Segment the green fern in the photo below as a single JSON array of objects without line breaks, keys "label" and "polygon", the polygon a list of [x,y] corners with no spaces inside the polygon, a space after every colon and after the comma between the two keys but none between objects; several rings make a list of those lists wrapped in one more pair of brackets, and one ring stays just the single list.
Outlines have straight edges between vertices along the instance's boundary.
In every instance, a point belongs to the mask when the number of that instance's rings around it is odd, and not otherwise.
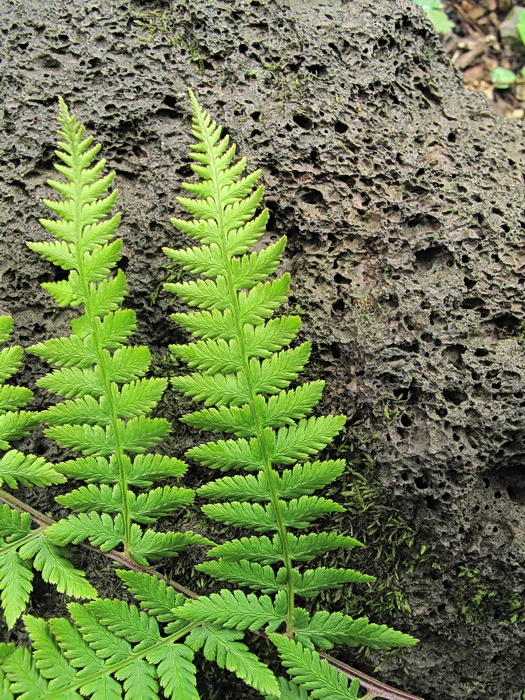
[{"label": "green fern", "polygon": [[178,700],[197,700],[195,653],[201,651],[206,658],[231,671],[263,694],[278,693],[278,684],[272,672],[239,641],[243,634],[211,625],[197,625],[179,621],[174,612],[183,602],[184,596],[176,593],[161,580],[147,574],[118,570],[119,575],[140,603],[140,608],[120,600],[101,599],[84,605],[73,603],[68,606],[72,622],[64,618],[52,618],[48,622],[26,614],[24,620],[33,648],[32,652],[25,648],[6,644],[0,650],[1,667],[10,696],[26,700],[78,699],[86,695],[103,700],[110,700],[124,697],[128,700],[157,700],[161,696]]},{"label": "green fern", "polygon": [[[75,569],[68,559],[68,550],[52,544],[43,528],[33,529],[30,514],[21,513],[4,503],[0,508],[0,597],[7,625],[10,629],[25,609],[33,587],[33,570],[39,570],[44,580],[55,585],[59,591],[80,598],[96,598],[96,590],[85,580],[84,573]],[[0,484],[12,488],[23,486],[48,486],[64,482],[66,478],[42,458],[10,448],[10,442],[28,435],[39,423],[38,413],[18,409],[30,401],[33,395],[29,389],[2,383],[15,373],[21,365],[23,352],[21,347],[13,346],[0,350],[0,449],[5,451],[0,460]],[[12,317],[2,316],[0,320],[0,345],[7,341],[13,330]]]},{"label": "green fern", "polygon": [[347,677],[332,667],[314,651],[293,640],[281,635],[274,634],[269,637],[277,648],[283,664],[287,669],[294,682],[309,692],[309,697],[318,700],[358,700],[358,693],[360,686],[359,680],[355,679],[349,684]]},{"label": "green fern", "polygon": [[[173,219],[172,224],[202,245],[184,250],[165,249],[166,254],[186,270],[207,278],[163,285],[184,302],[202,310],[172,315],[173,320],[201,339],[188,345],[171,345],[172,354],[188,363],[193,372],[172,380],[174,388],[208,407],[182,417],[188,425],[218,433],[231,432],[236,438],[209,442],[189,450],[186,455],[206,467],[221,471],[242,470],[256,474],[224,476],[200,488],[200,495],[219,502],[203,506],[204,514],[222,523],[270,534],[234,540],[207,553],[216,560],[196,567],[220,580],[260,591],[265,595],[228,590],[188,602],[176,611],[180,618],[239,630],[264,628],[267,633],[281,630],[307,647],[316,645],[326,649],[340,642],[386,649],[415,644],[414,637],[360,619],[311,616],[305,609],[296,606],[296,597],[308,598],[351,582],[371,582],[375,579],[350,569],[296,567],[296,562],[309,562],[338,546],[349,548],[361,545],[354,539],[324,532],[298,537],[288,530],[308,528],[319,516],[344,510],[338,503],[313,493],[339,477],[345,467],[343,460],[305,461],[326,447],[344,427],[345,416],[309,416],[320,398],[324,382],[314,381],[290,388],[309,359],[310,347],[308,341],[288,349],[300,329],[298,317],[270,318],[287,298],[291,281],[288,273],[268,281],[278,267],[286,242],[285,237],[258,252],[247,252],[264,235],[268,212],[255,213],[263,197],[263,188],[257,185],[261,171],[241,177],[246,165],[245,158],[234,163],[235,149],[191,94],[194,113],[192,134],[196,139],[191,155],[197,163],[191,167],[201,179],[199,183],[182,185],[197,198],[178,197],[179,203],[195,217],[192,221]],[[342,677],[334,682],[332,697],[356,698],[355,683],[347,690]],[[314,653],[307,650],[302,661],[312,678],[321,678]],[[320,697],[314,680],[304,681],[314,697]]]},{"label": "green fern", "polygon": [[69,273],[67,279],[42,285],[61,306],[82,307],[82,315],[71,322],[72,335],[35,344],[28,351],[59,367],[41,379],[37,383],[66,400],[42,412],[40,418],[49,425],[46,434],[64,448],[84,455],[55,466],[60,473],[89,483],[55,499],[62,505],[80,513],[63,519],[48,529],[46,535],[58,546],[87,540],[104,551],[121,546],[125,554],[144,566],[166,556],[173,556],[192,543],[210,543],[207,539],[191,532],[163,534],[140,526],[151,524],[193,501],[193,490],[174,486],[158,487],[141,494],[132,490],[147,487],[159,479],[183,476],[187,466],[177,459],[144,452],[163,440],[171,427],[165,419],[148,417],[162,396],[168,382],[161,378],[146,378],[151,358],[147,347],[128,347],[124,345],[137,326],[134,311],[119,308],[126,293],[126,280],[123,271],[112,274],[121,257],[122,239],[114,239],[121,215],[111,215],[118,191],[109,192],[115,173],[102,176],[105,160],[96,161],[99,149],[60,99],[61,142],[56,153],[61,162],[55,166],[66,181],[47,181],[64,199],[43,202],[59,219],[41,219],[43,225],[58,241],[28,243],[29,248]]}]

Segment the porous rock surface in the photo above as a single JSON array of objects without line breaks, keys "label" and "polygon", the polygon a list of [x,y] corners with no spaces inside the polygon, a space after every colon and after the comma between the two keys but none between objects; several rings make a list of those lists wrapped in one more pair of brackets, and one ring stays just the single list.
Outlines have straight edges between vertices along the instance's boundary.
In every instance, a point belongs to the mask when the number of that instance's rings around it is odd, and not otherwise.
[{"label": "porous rock surface", "polygon": [[[374,460],[378,482],[417,534],[413,550],[420,553],[399,585],[412,612],[392,612],[387,621],[422,639],[416,648],[384,658],[377,677],[430,700],[518,699],[525,685],[523,624],[525,495],[525,350],[518,330],[524,319],[524,254],[523,131],[493,114],[484,96],[465,91],[422,13],[407,0],[325,0],[198,0],[182,2],[3,0],[0,9],[1,52],[0,311],[14,315],[17,341],[25,345],[66,333],[70,311],[59,310],[38,284],[60,278],[58,271],[26,248],[23,241],[47,238],[36,219],[47,214],[39,200],[51,194],[43,182],[51,175],[59,93],[102,144],[102,152],[117,173],[130,307],[137,309],[141,328],[135,342],[148,342],[157,358],[184,337],[167,318],[175,303],[157,288],[166,274],[161,247],[185,244],[169,225],[169,216],[181,215],[174,198],[188,176],[189,108],[185,89],[189,86],[232,136],[252,167],[263,168],[267,207],[271,209],[270,238],[286,233],[289,240],[285,265],[295,278],[291,307],[302,309],[305,337],[314,341],[312,372],[328,380],[323,408],[350,416],[345,442]],[[340,657],[370,672],[372,662],[341,649]],[[34,362],[21,377],[30,386],[42,368]],[[173,446],[196,438],[177,426]],[[36,497],[42,510],[57,508],[50,495]],[[356,517],[352,531],[365,540]],[[38,438],[36,448],[55,456]]]}]

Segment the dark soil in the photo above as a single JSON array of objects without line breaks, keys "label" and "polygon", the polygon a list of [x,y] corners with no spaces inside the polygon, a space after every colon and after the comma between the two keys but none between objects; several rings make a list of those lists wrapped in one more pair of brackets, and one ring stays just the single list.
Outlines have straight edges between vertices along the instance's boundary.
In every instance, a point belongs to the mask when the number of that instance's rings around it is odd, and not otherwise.
[{"label": "dark soil", "polygon": [[[430,700],[518,700],[525,686],[524,645],[525,413],[525,352],[520,328],[525,318],[523,135],[522,126],[497,115],[484,95],[466,90],[425,17],[409,0],[296,0],[162,2],[3,0],[0,12],[3,79],[1,85],[0,312],[14,315],[17,341],[24,346],[66,333],[72,312],[57,308],[38,284],[56,279],[57,270],[26,248],[25,241],[46,239],[39,223],[54,158],[57,100],[60,93],[102,145],[102,152],[117,175],[130,306],[137,311],[141,326],[134,342],[150,344],[160,372],[173,371],[166,363],[166,346],[185,337],[169,320],[175,301],[158,287],[169,274],[161,248],[185,244],[169,223],[170,216],[182,215],[175,200],[182,180],[188,177],[189,86],[232,136],[252,167],[262,167],[270,216],[269,240],[286,233],[289,239],[285,268],[292,272],[294,285],[290,308],[303,310],[304,336],[314,342],[314,356],[307,373],[328,381],[322,410],[348,414],[348,430],[333,452],[349,457],[349,471],[335,497],[348,504],[348,513],[330,522],[369,545],[351,565],[378,576],[378,585],[333,596],[332,607],[350,612],[369,611],[374,622],[388,623],[421,638],[421,644],[405,652],[364,656],[343,648],[338,657],[392,684]],[[256,697],[210,666],[200,678],[203,699]],[[200,438],[175,421],[187,405],[171,393],[164,406],[175,427],[165,449],[178,456]],[[31,612],[45,616],[60,614],[63,600],[44,584],[37,586]],[[89,566],[90,577],[102,595],[114,595],[115,583],[98,561]],[[44,512],[59,513],[51,492],[26,491],[20,495]],[[27,441],[27,447],[57,461],[60,453],[40,436]],[[166,570],[192,586],[190,564],[195,552]],[[30,359],[21,381],[31,387],[44,368]],[[192,486],[208,476],[195,470],[187,481]],[[211,537],[231,537],[210,523]],[[24,638],[21,625],[5,639]],[[36,406],[50,400],[39,392]]]}]

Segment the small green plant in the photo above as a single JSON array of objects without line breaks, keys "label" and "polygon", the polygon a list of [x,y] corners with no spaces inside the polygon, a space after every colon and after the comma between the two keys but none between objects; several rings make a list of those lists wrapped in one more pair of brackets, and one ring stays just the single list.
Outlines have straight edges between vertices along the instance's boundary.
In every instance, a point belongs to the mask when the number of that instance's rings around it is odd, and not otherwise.
[{"label": "small green plant", "polygon": [[66,399],[40,414],[39,419],[50,425],[45,434],[67,449],[84,456],[55,465],[58,473],[89,483],[55,499],[62,505],[78,512],[52,526],[45,534],[60,546],[87,540],[106,551],[121,545],[124,554],[146,567],[151,561],[175,555],[190,544],[210,542],[195,533],[160,533],[146,527],[194,500],[194,491],[176,486],[150,488],[154,482],[170,477],[181,477],[188,467],[179,460],[156,454],[144,454],[165,437],[171,427],[165,419],[148,417],[159,401],[167,385],[167,379],[145,377],[151,363],[148,347],[125,346],[136,327],[135,312],[120,307],[126,293],[126,278],[121,270],[110,276],[121,257],[122,239],[114,239],[121,215],[110,216],[118,191],[107,194],[115,173],[100,177],[106,161],[95,161],[99,150],[61,101],[60,105],[61,141],[56,152],[62,163],[55,166],[67,181],[47,181],[65,200],[43,202],[60,218],[56,220],[42,219],[41,224],[59,241],[28,243],[30,248],[69,273],[67,279],[42,285],[61,306],[82,307],[82,315],[71,322],[72,336],[49,340],[30,347],[28,351],[60,367],[39,380],[37,384]]},{"label": "small green plant", "polygon": [[[259,171],[242,177],[246,159],[233,163],[235,149],[191,94],[194,111],[194,169],[202,181],[184,187],[197,197],[178,199],[197,219],[174,221],[175,226],[202,244],[191,249],[166,251],[184,270],[202,275],[199,280],[164,284],[199,312],[173,314],[176,321],[201,339],[189,344],[172,346],[172,353],[196,371],[173,379],[173,387],[206,406],[181,418],[186,424],[216,433],[231,432],[236,439],[212,441],[189,450],[186,456],[210,468],[249,472],[220,478],[200,488],[199,494],[214,502],[202,507],[205,514],[224,524],[254,529],[257,534],[218,545],[192,532],[157,532],[149,526],[193,499],[192,491],[173,486],[151,488],[158,479],[183,475],[187,465],[176,458],[146,453],[169,432],[165,419],[149,417],[166,387],[166,379],[146,377],[150,363],[149,349],[125,345],[136,324],[134,312],[121,308],[126,290],[125,276],[117,268],[122,241],[114,239],[120,216],[111,214],[117,192],[108,194],[114,175],[101,176],[105,161],[95,161],[99,149],[60,100],[59,171],[66,180],[48,182],[64,199],[44,202],[59,218],[41,222],[58,241],[29,243],[30,248],[68,272],[68,278],[43,285],[61,306],[81,307],[82,314],[71,322],[72,335],[37,343],[29,351],[58,366],[38,383],[64,399],[37,415],[20,409],[32,396],[28,389],[0,386],[0,448],[9,449],[8,441],[25,435],[40,421],[47,422],[46,436],[81,456],[51,467],[42,459],[9,450],[0,463],[0,475],[8,486],[63,484],[68,476],[88,483],[56,498],[61,505],[78,512],[56,522],[1,492],[5,504],[0,511],[0,579],[8,624],[13,624],[27,603],[32,573],[27,560],[49,581],[73,596],[98,599],[68,605],[70,619],[23,616],[33,650],[0,643],[0,682],[5,700],[79,698],[142,700],[198,700],[195,653],[231,671],[269,700],[358,700],[361,675],[325,654],[336,643],[384,649],[414,645],[417,639],[366,619],[299,607],[296,601],[351,582],[372,582],[375,578],[347,568],[304,567],[331,550],[361,546],[354,538],[330,532],[303,533],[318,516],[344,510],[333,500],[312,494],[335,480],[345,468],[344,460],[307,460],[328,445],[343,426],[344,416],[309,416],[319,401],[324,382],[312,381],[289,388],[309,359],[309,342],[287,349],[301,327],[298,316],[271,317],[289,293],[289,274],[267,281],[277,268],[286,242],[284,238],[257,252],[247,252],[264,235],[268,212],[255,213],[263,196]],[[88,542],[127,567],[116,572],[138,604],[98,598],[95,590],[64,556],[64,545]],[[209,560],[196,568],[234,586],[201,598],[150,569],[150,562],[173,555],[193,543],[213,545]],[[292,680],[280,679],[241,641],[248,630],[270,640]],[[21,362],[21,348],[0,351],[0,381],[12,376]],[[365,698],[376,697],[381,686],[364,677]],[[12,326],[10,318],[0,319],[0,342],[6,341]],[[411,697],[388,688],[390,698]],[[259,592],[247,594],[235,587],[239,584]],[[41,524],[32,531],[31,517]]]},{"label": "small green plant", "polygon": [[415,3],[423,9],[428,18],[431,22],[436,32],[440,34],[445,34],[449,32],[454,28],[454,24],[448,18],[446,14],[443,10],[443,5],[441,0],[414,0]]},{"label": "small green plant", "polygon": [[[518,73],[501,66],[497,66],[490,74],[491,80],[496,89],[507,89],[513,84],[525,82],[525,66],[522,67]],[[523,45],[525,45],[525,10],[522,10],[519,15],[518,23],[516,29]]]}]

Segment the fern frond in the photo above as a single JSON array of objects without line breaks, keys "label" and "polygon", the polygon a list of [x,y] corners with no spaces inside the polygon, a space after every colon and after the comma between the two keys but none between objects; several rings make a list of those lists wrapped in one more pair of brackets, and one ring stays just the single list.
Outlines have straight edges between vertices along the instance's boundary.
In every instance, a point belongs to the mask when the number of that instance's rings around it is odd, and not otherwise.
[{"label": "fern frond", "polygon": [[316,613],[302,626],[297,630],[296,639],[302,643],[311,644],[324,649],[329,649],[335,644],[343,643],[352,646],[367,646],[374,649],[389,649],[399,647],[407,647],[416,644],[418,640],[411,636],[383,625],[372,623],[365,617],[355,619],[341,613],[332,613],[321,611]]},{"label": "fern frond", "polygon": [[283,664],[295,683],[309,691],[311,698],[322,700],[358,700],[358,694],[360,686],[359,680],[355,679],[349,684],[347,676],[338,672],[335,668],[330,666],[326,660],[320,658],[316,652],[284,636],[271,633],[270,638],[277,648]]},{"label": "fern frond", "polygon": [[23,560],[14,548],[3,548],[0,552],[0,588],[1,592],[0,597],[8,629],[12,627],[25,609],[32,590],[33,572],[29,562]]},{"label": "fern frond", "polygon": [[17,488],[19,484],[23,486],[46,486],[56,484],[63,483],[66,479],[57,471],[54,466],[46,462],[44,458],[33,455],[26,455],[16,450],[9,450],[0,459],[0,485],[4,483],[11,488]]},{"label": "fern frond", "polygon": [[[210,575],[217,579],[241,585],[267,593],[274,593],[280,590],[286,590],[288,583],[287,569],[284,567],[275,571],[270,566],[244,561],[235,562],[227,561],[212,561],[197,565],[197,569]],[[354,570],[319,567],[320,568],[300,572],[293,570],[293,583],[296,594],[306,598],[310,598],[327,589],[339,588],[346,583],[363,582],[375,582],[375,577],[362,574]]]},{"label": "fern frond", "polygon": [[[144,377],[150,369],[151,357],[149,348],[124,345],[136,328],[135,312],[118,308],[126,295],[126,279],[122,271],[113,272],[121,257],[122,241],[115,237],[120,217],[111,213],[117,197],[117,190],[110,191],[115,173],[103,174],[105,161],[96,159],[99,150],[60,98],[61,139],[57,153],[62,162],[55,167],[66,181],[51,180],[47,183],[62,196],[63,200],[44,200],[44,204],[59,218],[41,220],[44,227],[57,241],[29,243],[29,248],[69,272],[67,280],[44,285],[61,305],[82,306],[82,314],[71,322],[71,335],[35,344],[29,351],[59,367],[39,380],[38,385],[68,400],[44,410],[39,418],[47,422],[46,435],[63,447],[85,455],[56,466],[60,481],[65,475],[87,481],[89,485],[58,497],[61,504],[79,511],[79,515],[63,519],[49,530],[49,536],[60,545],[87,540],[105,550],[121,545],[125,553],[147,566],[147,557],[178,552],[198,536],[172,534],[155,538],[151,531],[142,531],[137,522],[148,526],[194,499],[192,491],[174,486],[161,487],[148,493],[136,493],[131,487],[146,488],[155,480],[183,474],[185,469],[180,461],[158,455],[148,455],[146,460],[133,459],[131,455],[141,455],[159,443],[170,431],[167,420],[147,416],[155,409],[167,386],[166,379]],[[2,419],[0,415],[0,441],[2,436]]]},{"label": "fern frond", "polygon": [[244,681],[262,693],[279,692],[275,677],[268,667],[264,664],[240,641],[243,637],[243,633],[235,630],[223,628],[215,625],[203,624],[191,631],[185,641],[186,645],[196,652],[201,650],[205,658],[216,663],[220,667],[231,671]]},{"label": "fern frond", "polygon": [[213,502],[201,508],[208,517],[227,525],[274,533],[273,537],[245,537],[215,547],[209,554],[219,560],[202,564],[197,568],[219,579],[263,592],[262,598],[224,591],[218,596],[186,604],[180,611],[191,611],[191,619],[228,626],[262,626],[264,621],[257,607],[264,600],[265,607],[285,594],[284,620],[289,638],[308,624],[309,614],[293,605],[295,595],[310,597],[351,582],[372,582],[374,578],[350,569],[326,568],[299,570],[294,562],[309,561],[339,547],[348,549],[361,544],[352,538],[329,532],[297,536],[288,533],[289,528],[305,529],[319,516],[345,510],[333,500],[311,494],[336,480],[346,467],[343,460],[305,461],[325,448],[343,428],[345,415],[309,416],[321,398],[324,382],[314,381],[289,389],[307,363],[311,348],[308,342],[286,348],[295,338],[301,325],[298,316],[271,318],[279,305],[288,299],[290,274],[267,279],[276,272],[286,244],[284,237],[257,251],[247,251],[264,233],[268,212],[255,213],[263,195],[259,171],[241,177],[247,163],[244,159],[234,162],[235,149],[189,91],[193,109],[193,134],[196,139],[190,155],[198,163],[192,166],[201,182],[183,185],[194,197],[178,197],[178,202],[195,217],[193,221],[171,220],[178,229],[202,244],[183,251],[164,250],[187,271],[203,276],[198,280],[165,285],[166,290],[179,296],[186,304],[205,310],[171,315],[174,320],[201,340],[171,347],[173,353],[195,371],[172,379],[173,388],[206,407],[184,416],[181,421],[199,429],[233,433],[236,439],[220,439],[190,448],[185,455],[207,468],[258,473],[222,477],[200,488],[198,493]]},{"label": "fern frond", "polygon": [[124,534],[124,526],[120,514],[113,519],[108,513],[89,512],[71,516],[60,520],[55,524],[49,527],[46,534],[52,541],[60,546],[64,546],[70,543],[77,544],[85,540],[98,547],[103,551],[108,551],[115,548],[122,542]]},{"label": "fern frond", "polygon": [[249,629],[253,631],[265,627],[267,632],[276,630],[286,619],[285,611],[278,610],[270,597],[265,595],[259,597],[254,594],[245,594],[239,590],[232,591],[223,590],[219,593],[212,593],[210,596],[188,601],[174,611],[177,616],[185,620],[217,624],[224,627],[242,630]]},{"label": "fern frond", "polygon": [[77,570],[71,563],[67,557],[68,551],[54,545],[47,537],[47,532],[36,532],[31,539],[20,546],[19,551],[21,559],[33,559],[32,566],[40,572],[43,580],[54,585],[58,591],[63,592],[70,596],[78,598],[92,598],[97,596],[97,592],[90,583],[86,580],[84,571]]},{"label": "fern frond", "polygon": [[[273,479],[273,487],[277,489],[280,498],[295,498],[302,495],[310,494],[330,483],[340,476],[345,466],[344,460],[330,460],[326,461],[307,462],[296,466],[291,470],[285,470]],[[267,501],[271,499],[271,492],[265,472],[260,472],[256,477],[252,475],[244,476],[224,477],[209,483],[198,489],[199,494],[210,500],[223,500]]]},{"label": "fern frond", "polygon": [[[194,669],[189,668],[187,662],[194,654],[189,648],[173,642],[171,637],[163,637],[151,627],[157,623],[152,618],[132,631],[129,636],[116,634],[112,630],[112,621],[107,622],[108,608],[113,601],[101,601],[96,608],[71,604],[70,611],[75,625],[64,619],[52,619],[47,623],[27,615],[25,620],[33,646],[32,658],[28,650],[19,648],[7,657],[4,667],[12,688],[20,697],[49,698],[79,698],[85,695],[112,700],[123,696],[135,700],[156,700],[159,696],[159,680],[168,698],[199,697],[191,694],[180,695],[178,691],[189,692],[187,688],[195,688]],[[137,621],[142,613],[130,605],[128,612],[129,621]],[[177,676],[185,678],[187,682],[183,687],[175,681]],[[21,694],[33,691],[31,695]]]},{"label": "fern frond", "polygon": [[[272,672],[241,641],[243,633],[209,624],[186,623],[172,612],[183,608],[183,597],[156,577],[131,571],[118,571],[119,575],[140,602],[143,610],[122,601],[105,599],[82,605],[73,603],[68,606],[72,621],[56,617],[46,622],[31,616],[24,616],[33,651],[11,645],[0,645],[0,659],[8,691],[19,699],[50,700],[54,698],[77,699],[86,696],[108,700],[125,697],[131,700],[157,700],[161,695],[172,700],[198,700],[194,654],[198,651],[221,667],[233,671],[237,676],[262,693],[276,693],[280,688]],[[158,623],[169,622],[163,631]]]},{"label": "fern frond", "polygon": [[256,504],[237,502],[218,504],[208,504],[202,507],[204,513],[215,520],[230,525],[249,528],[262,532],[280,529],[280,522],[284,522],[286,527],[305,528],[316,518],[331,512],[343,512],[344,508],[332,500],[323,497],[303,496],[298,499],[281,502],[279,506],[279,517],[277,517],[273,503],[269,503],[266,507]]},{"label": "fern frond", "polygon": [[126,570],[117,570],[116,572],[119,577],[126,585],[135,598],[140,602],[142,608],[160,622],[172,622],[178,618],[173,614],[173,609],[183,604],[185,600],[183,594],[177,594],[172,586],[167,585],[165,581],[149,574]]},{"label": "fern frond", "polygon": [[[93,597],[97,595],[95,589],[86,581],[84,573],[75,569],[67,557],[68,551],[56,547],[46,538],[41,528],[32,530],[30,516],[14,510],[7,504],[0,506],[0,598],[8,627],[12,627],[25,609],[32,590],[33,569],[40,571],[44,580],[55,585],[58,590],[77,597]],[[43,458],[9,448],[9,441],[27,435],[40,421],[37,413],[13,410],[26,404],[32,398],[32,392],[23,388],[4,385],[0,387],[0,449],[7,450],[0,458],[0,484],[13,488],[20,486],[46,486],[65,482],[65,477]],[[11,376],[20,365],[22,354],[20,346],[0,351],[0,382]],[[0,342],[7,340],[13,329],[12,318],[0,316]]]}]

